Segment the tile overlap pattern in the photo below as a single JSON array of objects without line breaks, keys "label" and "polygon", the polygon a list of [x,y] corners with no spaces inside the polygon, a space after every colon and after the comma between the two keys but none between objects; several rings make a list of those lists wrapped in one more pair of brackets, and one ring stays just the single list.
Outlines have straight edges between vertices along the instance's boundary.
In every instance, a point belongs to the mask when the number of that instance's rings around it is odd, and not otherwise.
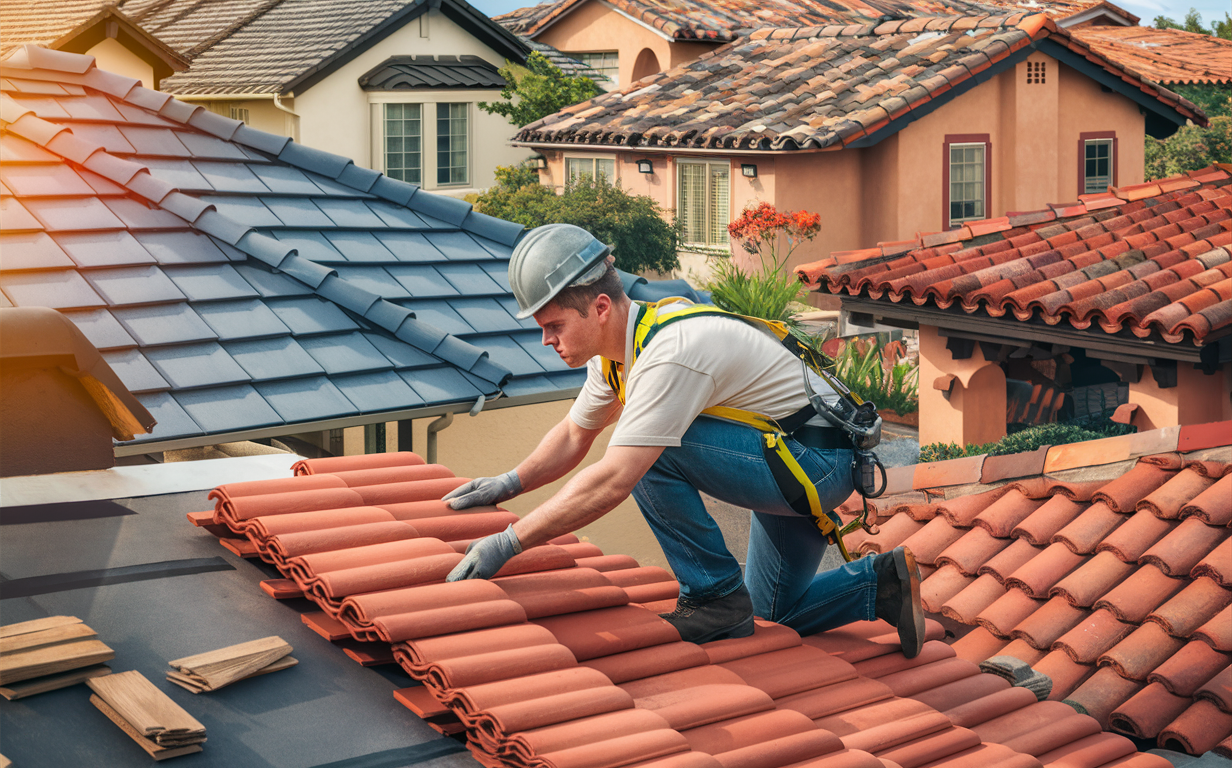
[{"label": "tile overlap pattern", "polygon": [[1232,176],[1226,166],[1214,166],[1173,178],[1081,196],[1079,202],[1051,205],[1048,209],[970,223],[953,231],[918,235],[916,240],[833,254],[826,259],[796,269],[803,281],[833,293],[949,308],[998,317],[1012,315],[1020,321],[1042,320],[1049,325],[1065,324],[1081,330],[1097,326],[1109,334],[1201,344],[1207,335],[1232,324]]},{"label": "tile overlap pattern", "polygon": [[97,69],[90,58],[31,47],[18,52],[0,68],[3,167],[0,171],[0,290],[4,306],[50,306],[75,322],[160,423],[147,439],[165,439],[464,401],[484,395],[538,392],[578,386],[578,377],[552,354],[543,354],[533,322],[515,320],[506,264],[522,227],[475,213],[462,201],[433,195],[333,156],[251,128]]},{"label": "tile overlap pattern", "polygon": [[845,146],[862,139],[879,140],[883,129],[896,130],[892,123],[916,110],[934,108],[933,100],[951,98],[954,87],[971,85],[975,77],[1045,39],[1062,45],[1198,122],[1206,120],[1194,105],[1121,65],[1105,59],[1042,15],[1019,14],[1007,16],[956,16],[865,24],[764,28],[686,64],[562,110],[520,130],[518,141],[630,147],[647,146],[737,150],[794,150]]},{"label": "tile overlap pattern", "polygon": [[[882,622],[867,622],[806,638],[780,625],[759,621],[753,637],[700,645],[682,642],[673,628],[655,614],[672,606],[679,587],[668,573],[566,536],[512,558],[492,581],[443,582],[472,539],[502,530],[515,516],[494,506],[456,513],[437,498],[466,480],[405,453],[303,461],[292,478],[221,486],[211,493],[215,510],[189,516],[220,535],[237,552],[246,548],[276,566],[285,578],[261,584],[272,596],[306,596],[322,610],[304,621],[363,664],[396,662],[423,685],[399,690],[395,696],[441,732],[463,734],[474,757],[487,766],[713,768],[799,766],[842,768],[1109,766],[1168,768],[1161,758],[1136,753],[1129,740],[1100,732],[1096,720],[985,673],[940,641],[941,626],[929,621],[926,651],[914,660],[901,656],[894,631]],[[1034,726],[1043,720],[1056,726],[1043,731]]]},{"label": "tile overlap pattern", "polygon": [[1232,82],[1232,41],[1214,36],[1173,29],[1159,29],[1142,26],[1091,26],[1070,30],[1072,34],[1103,56],[1122,63],[1152,80],[1164,84],[1224,84]]},{"label": "tile overlap pattern", "polygon": [[1130,471],[1111,481],[1074,483],[1021,481],[939,502],[900,505],[876,534],[859,543],[860,551],[873,552],[899,545],[909,546],[928,573],[921,587],[926,609],[975,628],[953,644],[959,658],[979,663],[995,656],[1013,656],[1052,678],[1051,702],[1066,702],[1096,719],[1103,728],[1157,741],[1164,748],[1200,754],[1212,749],[1232,751],[1232,496],[1232,462],[1187,460],[1172,452],[1140,459]]}]

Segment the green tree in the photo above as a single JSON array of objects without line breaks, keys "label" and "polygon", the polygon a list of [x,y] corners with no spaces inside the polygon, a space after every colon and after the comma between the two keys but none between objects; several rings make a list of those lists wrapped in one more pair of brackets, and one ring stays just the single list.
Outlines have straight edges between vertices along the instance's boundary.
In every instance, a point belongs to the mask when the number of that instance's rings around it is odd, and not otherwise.
[{"label": "green tree", "polygon": [[487,112],[504,116],[515,126],[522,127],[569,106],[599,95],[602,91],[591,79],[581,76],[577,77],[566,75],[539,52],[531,51],[524,68],[509,61],[498,71],[507,83],[500,93],[503,100],[491,103],[479,102],[478,107]]},{"label": "green tree", "polygon": [[475,206],[480,212],[519,223],[531,228],[550,223],[569,223],[586,229],[600,240],[613,246],[616,268],[635,273],[650,270],[665,272],[679,267],[676,252],[679,240],[679,226],[674,217],[671,222],[666,221],[662,207],[652,197],[629,194],[603,177],[582,176],[571,182],[559,196],[549,187],[539,184],[536,171],[523,167],[502,167],[497,170],[497,184],[476,198]]},{"label": "green tree", "polygon": [[1232,40],[1232,14],[1225,12],[1225,19],[1221,21],[1217,19],[1212,22],[1212,33],[1216,36],[1220,38]]},{"label": "green tree", "polygon": [[1201,16],[1195,8],[1191,8],[1184,18],[1183,23],[1178,23],[1170,17],[1160,16],[1155,17],[1154,22],[1155,27],[1161,29],[1179,29],[1193,33],[1204,34],[1211,34],[1211,31],[1203,27]]},{"label": "green tree", "polygon": [[1145,176],[1149,180],[1171,177],[1187,171],[1200,169],[1217,162],[1224,163],[1232,162],[1232,116],[1223,115],[1211,118],[1209,127],[1205,129],[1194,125],[1183,126],[1174,134],[1163,141],[1147,136],[1145,150]]}]

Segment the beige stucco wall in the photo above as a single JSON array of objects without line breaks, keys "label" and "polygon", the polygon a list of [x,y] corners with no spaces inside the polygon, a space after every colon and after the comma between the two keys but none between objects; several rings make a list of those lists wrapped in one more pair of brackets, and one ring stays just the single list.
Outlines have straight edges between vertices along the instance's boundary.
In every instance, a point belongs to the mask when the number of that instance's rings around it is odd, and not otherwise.
[{"label": "beige stucco wall", "polygon": [[90,48],[85,54],[95,56],[96,64],[100,69],[123,76],[139,79],[144,87],[154,89],[154,68],[115,39],[107,38]]},{"label": "beige stucco wall", "polygon": [[633,68],[640,53],[646,49],[652,52],[660,65],[665,68],[669,66],[672,58],[671,43],[662,35],[606,6],[599,2],[589,2],[580,6],[536,36],[535,40],[567,53],[617,52],[619,64],[618,86],[622,87],[632,82]]}]

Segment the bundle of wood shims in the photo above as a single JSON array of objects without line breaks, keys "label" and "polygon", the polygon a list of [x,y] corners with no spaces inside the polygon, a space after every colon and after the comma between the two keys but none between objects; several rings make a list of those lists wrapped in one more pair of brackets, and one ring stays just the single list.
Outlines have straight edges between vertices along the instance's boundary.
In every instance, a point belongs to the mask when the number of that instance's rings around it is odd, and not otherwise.
[{"label": "bundle of wood shims", "polygon": [[86,681],[94,693],[90,701],[155,759],[160,760],[201,751],[201,743],[206,742],[205,727],[136,670]]},{"label": "bundle of wood shims", "polygon": [[289,655],[293,648],[278,636],[271,636],[168,662],[176,671],[167,672],[168,680],[193,692],[212,691],[239,680],[279,671],[297,665],[297,660]]},{"label": "bundle of wood shims", "polygon": [[96,633],[77,618],[69,616],[54,616],[0,627],[0,695],[11,700],[76,684],[92,678],[110,674],[110,670],[103,662],[115,657],[114,651],[97,639]]}]

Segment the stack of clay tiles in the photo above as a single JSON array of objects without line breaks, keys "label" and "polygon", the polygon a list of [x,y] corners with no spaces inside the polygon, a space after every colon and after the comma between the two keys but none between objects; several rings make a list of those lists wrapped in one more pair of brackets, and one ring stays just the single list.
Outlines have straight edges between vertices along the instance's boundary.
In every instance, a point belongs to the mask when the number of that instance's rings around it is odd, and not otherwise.
[{"label": "stack of clay tiles", "polygon": [[657,613],[671,609],[679,587],[668,573],[568,536],[522,552],[490,581],[443,582],[470,540],[505,528],[515,515],[493,507],[456,513],[437,499],[465,480],[405,453],[309,460],[296,465],[296,477],[221,486],[210,495],[217,502],[212,523],[248,537],[261,557],[277,566],[287,580],[270,594],[303,595],[315,602],[341,632],[338,643],[359,660],[396,660],[420,685],[396,691],[395,697],[444,734],[464,735],[475,758],[484,765],[547,768],[777,768],[784,766],[827,768],[1043,768],[1169,768],[1163,758],[1137,753],[1129,739],[1101,732],[1098,721],[1057,702],[1039,702],[1035,694],[956,656],[938,622],[928,622],[928,642],[919,658],[905,659],[894,631],[882,622],[867,622],[808,637],[774,623],[760,621],[752,637],[697,645],[685,642]]},{"label": "stack of clay tiles", "polygon": [[878,551],[901,544],[910,547],[927,572],[921,590],[927,610],[974,628],[952,644],[958,658],[980,663],[997,656],[1017,658],[1051,679],[1050,702],[1064,703],[1094,718],[1106,729],[1157,741],[1164,748],[1198,755],[1211,750],[1232,758],[1232,519],[1232,465],[1224,448],[1219,461],[1188,460],[1176,452],[1143,457],[1127,472],[1112,480],[1067,483],[1040,476],[932,504],[910,504],[891,509],[880,533],[859,543],[862,551]]}]

